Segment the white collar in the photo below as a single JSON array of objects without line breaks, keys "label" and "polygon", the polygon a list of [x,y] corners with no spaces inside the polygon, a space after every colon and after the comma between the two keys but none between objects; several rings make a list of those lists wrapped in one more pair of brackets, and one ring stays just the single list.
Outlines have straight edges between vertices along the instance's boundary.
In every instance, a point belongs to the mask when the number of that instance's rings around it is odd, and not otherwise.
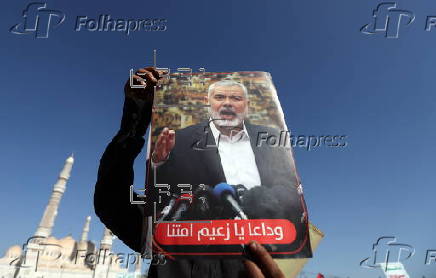
[{"label": "white collar", "polygon": [[244,121],[243,124],[243,129],[232,136],[228,136],[221,133],[217,128],[213,120],[210,117],[209,121],[209,125],[210,127],[215,140],[215,142],[219,142],[220,140],[224,140],[228,142],[233,143],[240,141],[249,141],[249,136]]}]

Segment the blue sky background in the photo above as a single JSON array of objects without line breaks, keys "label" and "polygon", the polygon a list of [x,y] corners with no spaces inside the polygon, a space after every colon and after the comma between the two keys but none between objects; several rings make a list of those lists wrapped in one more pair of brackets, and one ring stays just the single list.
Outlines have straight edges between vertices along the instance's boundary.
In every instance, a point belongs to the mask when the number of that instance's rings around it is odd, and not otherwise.
[{"label": "blue sky background", "polygon": [[[436,15],[436,4],[429,1],[397,1],[399,8],[413,11],[416,16],[415,23],[401,27],[399,39],[386,39],[383,34],[368,36],[359,32],[360,28],[371,21],[372,11],[381,2],[336,0],[326,1],[174,1],[48,1],[48,7],[66,13],[66,22],[51,31],[48,39],[35,39],[33,35],[13,35],[8,30],[12,25],[22,22],[22,11],[30,1],[5,1],[1,8],[0,127],[0,209],[1,213],[0,254],[10,245],[23,243],[36,229],[59,171],[68,155],[74,151],[76,162],[56,220],[54,235],[60,238],[70,233],[78,239],[87,214],[93,216],[90,238],[99,241],[104,228],[94,215],[92,198],[99,159],[105,147],[119,127],[123,97],[122,88],[130,69],[152,64],[152,50],[158,49],[158,67],[205,67],[207,71],[267,71],[271,73],[280,98],[288,126],[295,135],[347,135],[348,146],[342,149],[322,147],[309,152],[300,148],[295,149],[297,166],[303,181],[311,221],[327,235],[304,270],[360,278],[382,276],[382,271],[361,268],[358,263],[371,254],[372,244],[381,236],[396,236],[400,242],[414,245],[417,253],[404,264],[412,278],[436,273],[436,263],[430,266],[424,265],[426,249],[436,249],[435,184],[436,96],[435,91],[436,31],[425,32],[426,16]],[[167,18],[167,32],[135,32],[127,36],[121,32],[74,32],[76,16],[96,18],[101,14],[109,14],[114,18]],[[142,186],[144,178],[144,153],[137,160],[135,186]],[[115,247],[121,251],[128,251],[119,241]]]}]

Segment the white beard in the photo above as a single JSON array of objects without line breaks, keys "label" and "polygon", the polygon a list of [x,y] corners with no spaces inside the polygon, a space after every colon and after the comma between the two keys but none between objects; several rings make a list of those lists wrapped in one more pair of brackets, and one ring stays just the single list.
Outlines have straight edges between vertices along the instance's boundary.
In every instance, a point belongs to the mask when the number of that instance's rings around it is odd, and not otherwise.
[{"label": "white beard", "polygon": [[213,121],[215,125],[220,126],[229,127],[233,127],[240,126],[243,122],[244,119],[246,115],[246,112],[240,113],[236,113],[236,118],[232,119],[233,120],[221,119],[222,117],[219,112],[220,111],[213,111],[213,110],[209,108],[209,112]]}]

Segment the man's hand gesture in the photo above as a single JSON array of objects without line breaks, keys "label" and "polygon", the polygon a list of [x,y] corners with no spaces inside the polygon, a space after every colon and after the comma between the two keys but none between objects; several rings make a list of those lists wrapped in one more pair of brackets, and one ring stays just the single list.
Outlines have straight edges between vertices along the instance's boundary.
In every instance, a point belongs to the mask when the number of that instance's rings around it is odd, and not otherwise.
[{"label": "man's hand gesture", "polygon": [[168,157],[175,144],[175,131],[173,130],[169,130],[166,126],[162,131],[158,138],[153,152],[152,159],[153,163],[159,163],[165,161]]}]

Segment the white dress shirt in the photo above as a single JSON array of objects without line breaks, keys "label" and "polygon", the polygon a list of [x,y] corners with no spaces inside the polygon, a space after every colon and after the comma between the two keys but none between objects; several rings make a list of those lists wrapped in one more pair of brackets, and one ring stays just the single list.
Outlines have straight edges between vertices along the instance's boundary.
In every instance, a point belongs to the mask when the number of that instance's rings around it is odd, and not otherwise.
[{"label": "white dress shirt", "polygon": [[242,130],[235,134],[230,136],[223,135],[216,127],[213,121],[210,121],[210,127],[216,143],[217,144],[222,166],[227,183],[233,185],[242,184],[248,189],[261,185],[260,175],[255,160],[255,156],[250,141],[248,133],[244,124]]},{"label": "white dress shirt", "polygon": [[[217,146],[221,161],[222,166],[227,183],[233,185],[243,184],[248,189],[261,185],[260,175],[255,160],[255,156],[251,146],[251,145],[249,136],[244,123],[243,129],[234,135],[230,136],[223,135],[216,127],[213,121],[210,121],[209,124]],[[151,162],[153,167],[158,167],[166,162],[166,160],[157,163]],[[170,153],[167,159],[172,154]]]}]

